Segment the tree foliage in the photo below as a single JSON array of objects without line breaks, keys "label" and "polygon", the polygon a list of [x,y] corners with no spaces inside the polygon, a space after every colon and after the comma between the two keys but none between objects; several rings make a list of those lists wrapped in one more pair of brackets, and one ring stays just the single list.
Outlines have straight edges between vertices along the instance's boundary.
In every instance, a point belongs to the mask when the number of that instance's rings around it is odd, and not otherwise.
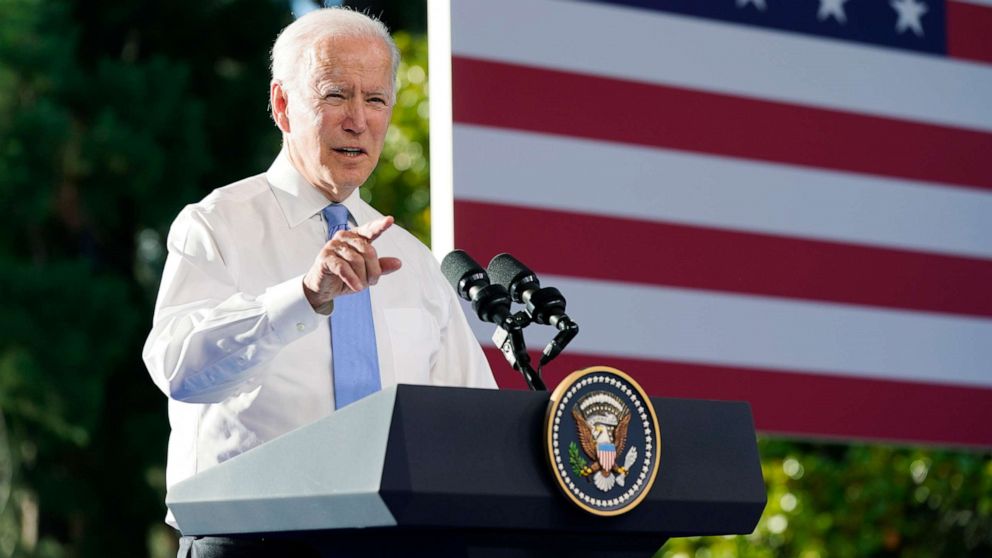
[{"label": "tree foliage", "polygon": [[[261,1],[240,3],[188,1],[123,4],[109,1],[9,0],[0,3],[0,201],[5,211],[0,226],[0,292],[4,297],[0,323],[0,395],[9,459],[0,459],[0,480],[11,479],[0,500],[0,556],[138,556],[150,554],[149,538],[164,541],[164,458],[168,427],[164,398],[151,384],[140,358],[162,255],[161,237],[179,208],[230,177],[256,172],[278,141],[266,116],[266,57],[271,38],[290,17],[283,3]],[[217,34],[234,15],[243,19],[242,33]]]},{"label": "tree foliage", "polygon": [[755,532],[749,536],[694,538],[670,541],[657,555],[662,558],[797,557],[806,558],[888,556],[919,557],[975,557],[992,555],[992,460],[988,453],[862,444],[801,443],[765,438],[758,442],[769,502]]}]

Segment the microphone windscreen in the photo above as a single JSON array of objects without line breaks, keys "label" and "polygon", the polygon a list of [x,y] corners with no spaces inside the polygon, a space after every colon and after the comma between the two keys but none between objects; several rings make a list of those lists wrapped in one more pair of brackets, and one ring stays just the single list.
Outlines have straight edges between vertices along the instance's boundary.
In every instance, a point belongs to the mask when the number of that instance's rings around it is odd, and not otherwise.
[{"label": "microphone windscreen", "polygon": [[489,264],[488,269],[489,274],[492,281],[509,289],[511,288],[511,284],[519,278],[525,275],[534,275],[532,271],[511,255],[507,253],[503,253],[494,257]]},{"label": "microphone windscreen", "polygon": [[465,252],[461,250],[454,250],[445,256],[441,263],[441,269],[442,273],[456,291],[459,291],[459,282],[469,273],[480,273],[485,274],[485,272],[479,264]]}]

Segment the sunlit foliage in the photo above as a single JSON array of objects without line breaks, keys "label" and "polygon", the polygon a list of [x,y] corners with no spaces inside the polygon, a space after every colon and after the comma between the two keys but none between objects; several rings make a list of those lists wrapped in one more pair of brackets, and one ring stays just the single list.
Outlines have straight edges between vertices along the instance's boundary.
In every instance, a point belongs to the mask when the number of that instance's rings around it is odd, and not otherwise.
[{"label": "sunlit foliage", "polygon": [[885,556],[920,557],[948,556],[955,557],[992,555],[992,458],[987,452],[943,450],[861,444],[820,444],[792,442],[765,438],[759,441],[763,472],[768,492],[768,504],[755,532],[749,536],[673,539],[656,556],[663,558],[795,557],[807,558]]}]

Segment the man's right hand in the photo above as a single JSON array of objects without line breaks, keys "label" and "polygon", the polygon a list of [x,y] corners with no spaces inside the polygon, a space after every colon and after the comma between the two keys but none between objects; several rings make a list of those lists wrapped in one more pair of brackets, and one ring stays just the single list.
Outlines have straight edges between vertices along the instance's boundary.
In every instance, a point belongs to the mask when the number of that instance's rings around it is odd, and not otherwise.
[{"label": "man's right hand", "polygon": [[303,278],[304,293],[314,310],[323,314],[329,314],[333,307],[332,302],[337,296],[355,293],[376,284],[381,276],[394,272],[401,267],[401,261],[397,258],[389,257],[379,258],[371,243],[394,223],[393,217],[388,216],[349,230],[339,231],[324,245],[310,269]]}]

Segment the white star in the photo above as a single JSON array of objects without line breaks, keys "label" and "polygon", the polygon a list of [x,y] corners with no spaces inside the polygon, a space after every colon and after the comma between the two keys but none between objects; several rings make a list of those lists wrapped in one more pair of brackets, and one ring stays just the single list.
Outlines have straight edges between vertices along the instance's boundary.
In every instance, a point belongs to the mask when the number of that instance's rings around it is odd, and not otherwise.
[{"label": "white star", "polygon": [[843,7],[845,2],[850,0],[820,0],[818,15],[818,20],[823,21],[832,16],[841,24],[846,24],[846,15]]},{"label": "white star", "polygon": [[916,0],[892,0],[890,4],[898,13],[898,19],[896,25],[896,31],[900,34],[904,33],[907,29],[911,29],[917,36],[922,37],[924,34],[921,22],[921,17],[928,12],[928,8],[926,4],[917,2]]},{"label": "white star", "polygon": [[749,4],[753,4],[757,9],[761,11],[765,11],[767,7],[765,1],[766,0],[736,0],[736,4],[738,8],[743,8]]}]

